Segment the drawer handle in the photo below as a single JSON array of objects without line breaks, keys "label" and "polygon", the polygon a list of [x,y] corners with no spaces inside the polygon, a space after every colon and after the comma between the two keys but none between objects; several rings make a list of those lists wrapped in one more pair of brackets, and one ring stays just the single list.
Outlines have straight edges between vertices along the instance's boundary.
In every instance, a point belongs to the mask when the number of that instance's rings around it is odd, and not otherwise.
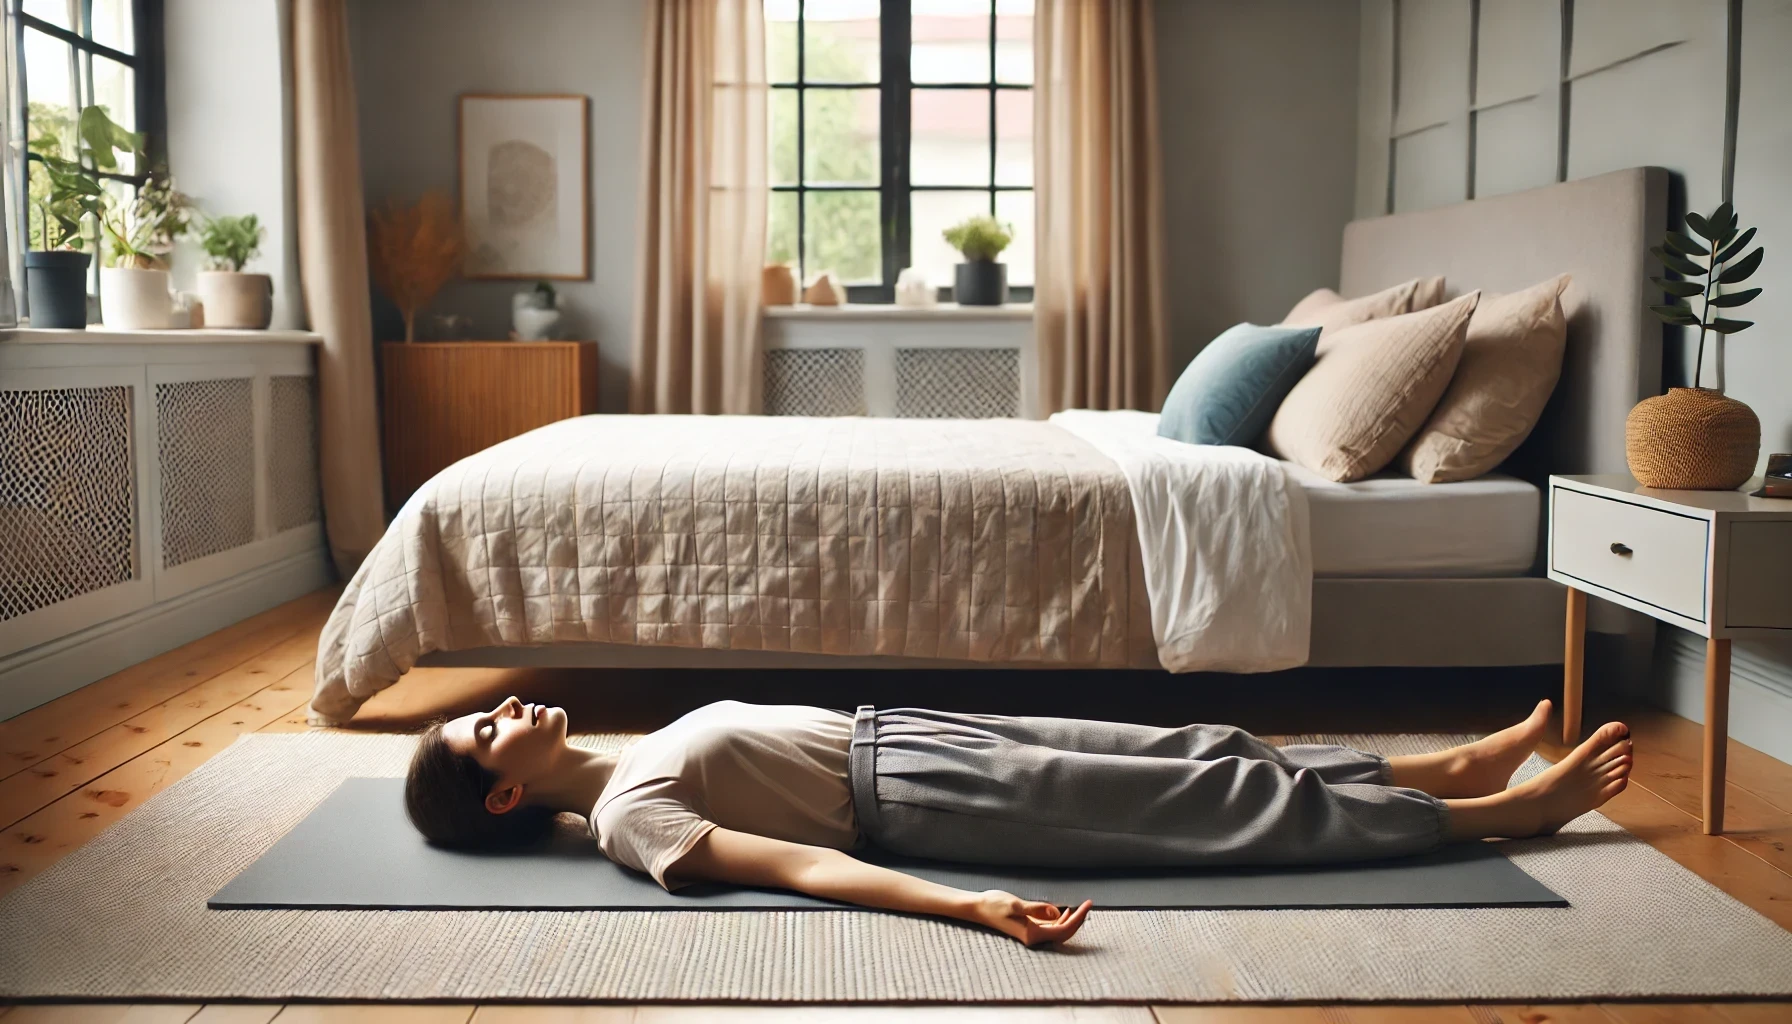
[{"label": "drawer handle", "polygon": [[1620,542],[1614,542],[1610,546],[1610,551],[1614,554],[1622,556],[1630,556],[1634,551],[1628,546]]}]

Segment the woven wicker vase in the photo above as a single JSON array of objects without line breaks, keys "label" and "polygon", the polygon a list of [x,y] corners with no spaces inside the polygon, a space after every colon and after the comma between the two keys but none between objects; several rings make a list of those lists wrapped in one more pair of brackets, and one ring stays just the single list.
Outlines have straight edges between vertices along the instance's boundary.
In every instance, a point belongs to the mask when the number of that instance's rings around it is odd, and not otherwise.
[{"label": "woven wicker vase", "polygon": [[1644,486],[1663,489],[1734,490],[1752,476],[1760,449],[1760,422],[1751,408],[1712,389],[1675,387],[1664,395],[1646,399],[1632,408],[1626,423],[1627,460],[1633,477]]}]

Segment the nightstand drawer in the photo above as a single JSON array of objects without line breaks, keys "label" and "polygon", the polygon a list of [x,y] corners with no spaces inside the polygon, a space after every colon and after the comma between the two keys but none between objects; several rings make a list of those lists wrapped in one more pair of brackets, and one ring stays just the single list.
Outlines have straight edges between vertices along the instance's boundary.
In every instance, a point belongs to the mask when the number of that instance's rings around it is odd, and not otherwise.
[{"label": "nightstand drawer", "polygon": [[1695,620],[1706,619],[1708,522],[1698,519],[1559,487],[1553,489],[1552,568],[1558,572]]}]

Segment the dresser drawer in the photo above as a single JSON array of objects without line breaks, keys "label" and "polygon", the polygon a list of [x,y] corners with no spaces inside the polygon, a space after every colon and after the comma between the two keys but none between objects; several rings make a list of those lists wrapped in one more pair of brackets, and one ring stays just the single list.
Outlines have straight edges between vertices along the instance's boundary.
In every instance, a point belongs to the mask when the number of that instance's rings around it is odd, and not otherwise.
[{"label": "dresser drawer", "polygon": [[1692,619],[1706,620],[1708,521],[1559,487],[1553,489],[1552,570]]}]

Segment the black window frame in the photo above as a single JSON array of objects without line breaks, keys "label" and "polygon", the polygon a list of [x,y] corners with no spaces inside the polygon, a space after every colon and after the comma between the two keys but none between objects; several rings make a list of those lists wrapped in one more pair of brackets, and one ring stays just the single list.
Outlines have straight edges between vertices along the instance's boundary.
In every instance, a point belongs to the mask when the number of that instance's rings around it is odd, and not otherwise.
[{"label": "black window frame", "polygon": [[[18,228],[21,251],[29,247],[32,210],[29,198],[30,165],[39,155],[30,152],[29,94],[25,52],[26,31],[36,31],[68,45],[71,61],[86,53],[88,58],[71,78],[78,98],[74,114],[92,101],[94,86],[92,57],[99,56],[115,61],[132,69],[134,130],[145,135],[145,151],[131,175],[94,169],[97,178],[129,184],[134,191],[145,183],[151,169],[166,166],[165,48],[163,38],[164,0],[131,0],[132,54],[92,40],[92,0],[78,0],[80,33],[26,13],[23,0],[6,0],[6,10],[12,30],[5,44],[10,46],[17,95],[14,112],[24,138],[18,157]],[[90,271],[90,288],[97,294],[101,253],[95,252]]]},{"label": "black window frame", "polygon": [[[997,196],[1005,192],[1035,192],[1035,184],[1007,185],[997,183],[998,133],[998,94],[1003,91],[1031,92],[1034,84],[1001,82],[997,74],[998,0],[987,0],[989,80],[937,83],[912,81],[912,0],[881,0],[879,18],[880,54],[879,82],[808,82],[805,57],[807,0],[796,0],[796,80],[769,83],[770,90],[796,93],[796,183],[771,185],[771,192],[796,195],[796,253],[798,280],[807,280],[806,223],[808,193],[878,193],[880,200],[882,283],[846,285],[847,301],[859,304],[892,304],[898,273],[912,262],[912,194],[916,192],[987,192],[989,214],[995,217]],[[918,89],[981,91],[988,92],[988,182],[984,184],[914,184],[909,180],[912,124],[911,94]],[[876,185],[806,181],[805,94],[806,90],[867,90],[875,88],[880,92],[880,177]],[[1010,299],[1021,302],[1032,301],[1033,286],[1010,286]],[[951,298],[951,283],[934,282],[942,301]]]}]

